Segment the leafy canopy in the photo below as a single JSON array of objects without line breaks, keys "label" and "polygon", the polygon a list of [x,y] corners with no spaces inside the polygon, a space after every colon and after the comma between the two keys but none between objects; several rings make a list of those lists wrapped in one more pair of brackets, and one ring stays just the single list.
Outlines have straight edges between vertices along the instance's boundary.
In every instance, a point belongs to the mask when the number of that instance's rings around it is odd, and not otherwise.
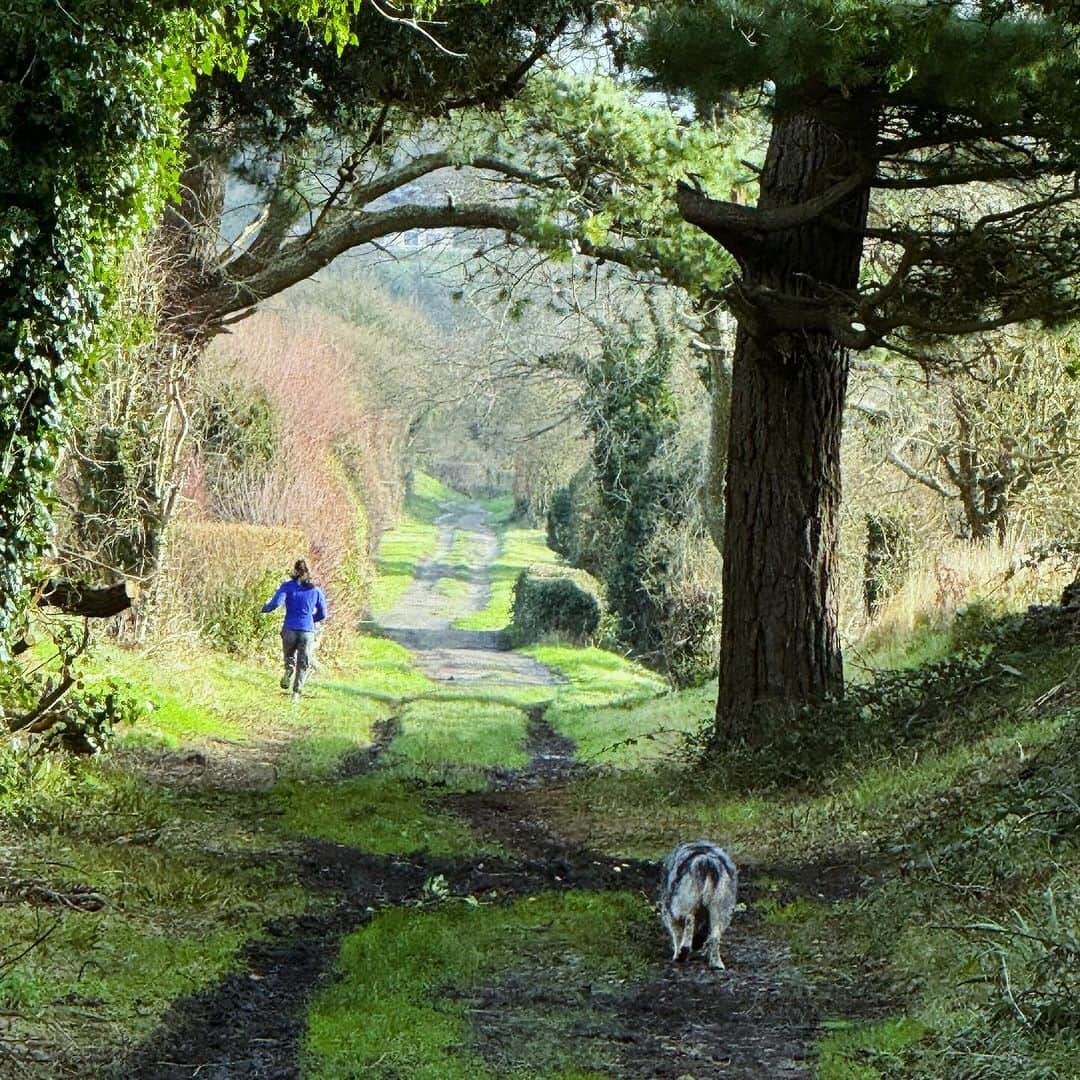
[{"label": "leafy canopy", "polygon": [[[259,0],[188,4],[173,0],[68,0],[64,5],[43,0],[9,0],[0,29],[0,499],[6,510],[0,525],[0,657],[22,606],[26,576],[47,542],[51,482],[67,408],[90,361],[94,330],[108,301],[122,253],[176,187],[181,110],[194,84],[194,72],[223,65],[242,73],[247,39],[256,32],[263,8]],[[300,17],[319,18],[325,34],[343,45],[356,0],[278,0],[276,7]]]},{"label": "leafy canopy", "polygon": [[[1054,19],[1012,10],[1016,5],[911,2],[907,0],[802,0],[798,4],[778,0],[756,3],[703,0],[691,3],[665,3],[653,15],[637,59],[654,74],[657,83],[670,89],[688,90],[701,101],[722,102],[731,94],[774,85],[778,104],[789,89],[826,85],[847,92],[868,91],[891,105],[962,113],[983,124],[1012,122],[1027,114],[1035,102],[1044,100],[1049,83],[1060,81],[1060,104],[1075,112],[1075,57],[1068,56],[1073,30]],[[1049,78],[1048,65],[1063,65]]]}]

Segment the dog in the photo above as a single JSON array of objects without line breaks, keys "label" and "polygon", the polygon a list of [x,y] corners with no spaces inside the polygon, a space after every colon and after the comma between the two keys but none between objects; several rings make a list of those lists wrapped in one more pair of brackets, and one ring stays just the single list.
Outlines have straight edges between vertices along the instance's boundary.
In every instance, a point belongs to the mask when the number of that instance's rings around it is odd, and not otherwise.
[{"label": "dog", "polygon": [[737,887],[737,868],[725,851],[713,842],[702,840],[677,846],[663,863],[660,902],[663,921],[671,936],[674,962],[686,961],[693,950],[704,948],[709,967],[715,969],[725,968],[719,952],[721,936],[730,924],[736,901]]}]

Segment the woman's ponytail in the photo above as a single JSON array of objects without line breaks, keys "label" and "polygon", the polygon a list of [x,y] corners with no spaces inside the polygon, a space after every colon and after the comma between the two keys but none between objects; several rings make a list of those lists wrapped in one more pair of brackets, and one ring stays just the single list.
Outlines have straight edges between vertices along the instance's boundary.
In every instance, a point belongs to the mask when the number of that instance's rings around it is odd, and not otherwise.
[{"label": "woman's ponytail", "polygon": [[292,576],[294,580],[301,584],[310,584],[311,580],[308,566],[305,560],[299,558],[294,565]]}]

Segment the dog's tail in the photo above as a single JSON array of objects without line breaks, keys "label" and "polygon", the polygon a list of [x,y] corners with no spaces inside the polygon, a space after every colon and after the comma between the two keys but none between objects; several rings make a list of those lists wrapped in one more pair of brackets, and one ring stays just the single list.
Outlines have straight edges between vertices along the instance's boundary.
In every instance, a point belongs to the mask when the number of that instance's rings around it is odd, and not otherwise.
[{"label": "dog's tail", "polygon": [[702,901],[707,904],[711,902],[724,877],[734,875],[734,869],[727,860],[723,860],[713,855],[701,855],[694,859],[689,869],[692,877],[699,889]]}]

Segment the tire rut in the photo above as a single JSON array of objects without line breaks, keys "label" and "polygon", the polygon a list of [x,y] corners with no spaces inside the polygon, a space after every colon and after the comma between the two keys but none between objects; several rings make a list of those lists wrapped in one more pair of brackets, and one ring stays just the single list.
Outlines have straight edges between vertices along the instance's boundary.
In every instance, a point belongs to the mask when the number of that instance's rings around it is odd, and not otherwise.
[{"label": "tire rut", "polygon": [[[121,1080],[298,1080],[306,1007],[311,996],[331,974],[342,938],[388,907],[425,903],[425,884],[440,877],[451,894],[506,902],[547,890],[630,891],[654,898],[659,874],[655,862],[615,858],[570,843],[553,831],[534,805],[535,793],[570,782],[588,768],[575,759],[575,745],[545,718],[549,702],[525,707],[527,764],[519,769],[491,769],[486,789],[439,798],[440,808],[464,817],[477,837],[521,857],[442,858],[423,855],[376,856],[342,845],[310,840],[297,848],[287,868],[305,887],[329,899],[327,911],[268,922],[265,935],[244,946],[240,968],[215,985],[174,1003],[156,1033],[109,1076]],[[522,1040],[531,1038],[537,1015],[556,1006],[573,1018],[568,1033],[586,1061],[600,1054],[617,1076],[635,1079],[693,1076],[697,1080],[792,1080],[810,1075],[813,1043],[820,1029],[823,1002],[806,985],[785,947],[769,939],[752,912],[740,916],[723,941],[730,970],[717,974],[696,963],[675,966],[668,961],[667,938],[657,918],[653,943],[643,943],[652,971],[645,979],[618,992],[594,993],[588,982],[553,985],[528,969],[503,973],[483,986],[447,993],[469,1001],[474,1047],[496,1071],[520,1073]],[[434,653],[473,647],[466,668],[499,654],[445,627],[429,632],[419,619],[390,633],[415,648],[428,648],[430,663],[453,679],[455,670]],[[372,745],[349,753],[340,764],[339,778],[357,777],[377,769],[402,726],[399,715],[378,724]],[[440,571],[429,565],[421,583],[430,590]],[[859,1016],[860,1008],[829,1002],[830,1009]],[[746,875],[744,897],[754,898],[753,873]]]}]

